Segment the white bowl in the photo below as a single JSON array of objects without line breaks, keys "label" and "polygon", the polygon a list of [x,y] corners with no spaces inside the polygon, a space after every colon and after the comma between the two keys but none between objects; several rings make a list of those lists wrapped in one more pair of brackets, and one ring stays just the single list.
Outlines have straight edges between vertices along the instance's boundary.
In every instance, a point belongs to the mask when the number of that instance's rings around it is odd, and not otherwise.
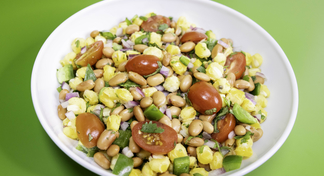
[{"label": "white bowl", "polygon": [[74,149],[76,145],[76,142],[65,137],[62,131],[62,121],[57,117],[58,93],[56,89],[59,85],[56,78],[56,71],[60,66],[59,62],[67,53],[71,52],[70,43],[77,37],[87,38],[92,30],[108,30],[126,18],[132,18],[135,14],[142,15],[152,12],[167,16],[172,16],[175,20],[181,16],[185,16],[187,20],[207,30],[211,29],[216,34],[217,38],[231,38],[234,42],[234,46],[242,50],[252,54],[259,53],[263,56],[264,61],[261,67],[267,78],[266,84],[271,91],[271,95],[268,99],[268,106],[266,109],[268,113],[268,119],[261,125],[264,132],[263,137],[253,145],[254,155],[248,159],[244,160],[240,169],[224,174],[243,175],[248,173],[262,164],[272,156],[281,146],[287,138],[294,124],[297,113],[298,105],[298,89],[294,73],[290,64],[285,54],[276,41],[261,27],[250,19],[238,12],[221,4],[207,0],[135,0],[112,0],[108,1],[102,1],[92,5],[78,12],[66,20],[51,34],[43,45],[37,56],[32,72],[31,87],[32,97],[35,109],[39,119],[46,132],[59,148],[75,161],[91,171],[100,175],[112,175],[111,173],[101,168],[94,162],[92,158],[87,158],[85,154]]}]

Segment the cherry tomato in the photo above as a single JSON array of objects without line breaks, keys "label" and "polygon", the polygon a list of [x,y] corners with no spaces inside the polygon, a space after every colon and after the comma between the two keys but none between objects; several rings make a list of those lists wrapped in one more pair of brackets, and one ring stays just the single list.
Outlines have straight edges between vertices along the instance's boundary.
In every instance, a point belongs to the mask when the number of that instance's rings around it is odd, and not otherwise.
[{"label": "cherry tomato", "polygon": [[[214,114],[216,113],[221,109],[222,105],[222,100],[217,90],[210,84],[206,82],[202,81],[201,81],[194,84],[189,88],[188,97],[191,102],[195,110],[196,110],[202,114],[206,115],[206,114],[206,110],[210,110],[216,107],[216,111],[212,113]],[[207,115],[211,115],[212,114],[207,114]]]},{"label": "cherry tomato", "polygon": [[77,54],[75,62],[76,65],[85,66],[87,66],[89,63],[92,67],[92,65],[96,64],[96,63],[102,56],[102,52],[104,45],[102,41],[98,41],[88,46],[88,48],[85,53],[82,54],[80,53]]},{"label": "cherry tomato", "polygon": [[[144,133],[140,130],[142,129],[142,125],[147,122],[148,124],[148,121],[138,122],[133,128],[132,131],[132,135],[135,142],[135,143],[143,149],[153,154],[166,154],[172,150],[175,146],[174,144],[176,143],[178,138],[177,133],[174,129],[164,124],[154,121],[150,121],[153,123],[157,124],[157,127],[160,127],[164,129],[164,132],[160,133]],[[151,136],[153,140],[154,139],[155,139],[155,143],[148,144],[151,142],[147,140],[148,136]],[[149,135],[145,137],[144,135]],[[159,139],[156,138],[158,137]]]},{"label": "cherry tomato", "polygon": [[139,55],[137,56],[136,56],[127,62],[126,66],[125,67],[127,71],[127,72],[132,71],[137,73],[143,76],[151,74],[155,72],[159,67],[157,62],[161,60],[157,57],[153,55]]},{"label": "cherry tomato", "polygon": [[197,43],[202,40],[205,39],[209,38],[204,34],[200,32],[194,31],[188,31],[190,32],[186,32],[182,37],[180,41],[183,43],[188,42],[186,41],[191,41],[195,43]]},{"label": "cherry tomato", "polygon": [[167,24],[169,28],[170,24],[170,19],[161,15],[156,15],[154,16],[153,16],[147,19],[147,20],[142,23],[141,27],[142,27],[144,31],[151,32],[155,32],[159,30],[160,29],[158,29],[161,24]]},{"label": "cherry tomato", "polygon": [[217,127],[219,131],[218,133],[214,133],[212,134],[212,138],[220,143],[221,143],[227,140],[228,138],[228,134],[232,131],[233,131],[236,125],[236,121],[234,115],[230,113],[228,113],[225,117],[225,118],[219,121],[218,120]]},{"label": "cherry tomato", "polygon": [[97,141],[103,131],[104,131],[105,127],[104,125],[97,116],[91,113],[81,113],[83,114],[79,114],[76,118],[76,126],[77,134],[79,139],[85,147],[90,148],[97,146]]},{"label": "cherry tomato", "polygon": [[244,54],[240,52],[237,52],[227,57],[226,61],[225,66],[229,66],[228,67],[226,71],[227,75],[228,73],[232,73],[235,74],[236,78],[237,79],[241,78],[243,73],[244,73],[246,65],[246,59]]}]

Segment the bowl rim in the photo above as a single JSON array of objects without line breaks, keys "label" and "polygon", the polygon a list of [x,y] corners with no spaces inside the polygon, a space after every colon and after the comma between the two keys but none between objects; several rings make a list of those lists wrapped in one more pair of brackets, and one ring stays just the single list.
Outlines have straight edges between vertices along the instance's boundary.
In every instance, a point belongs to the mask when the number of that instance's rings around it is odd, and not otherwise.
[{"label": "bowl rim", "polygon": [[[294,125],[297,116],[299,99],[297,81],[293,70],[289,61],[287,57],[282,49],[273,37],[264,29],[254,21],[243,14],[229,7],[214,1],[206,0],[186,0],[191,1],[198,3],[203,3],[220,8],[242,19],[247,23],[255,28],[263,34],[271,43],[279,53],[282,59],[289,74],[290,82],[292,88],[292,92],[293,102],[288,123],[288,124],[278,140],[270,150],[265,153],[262,157],[258,159],[254,162],[241,169],[237,170],[232,175],[244,175],[252,171],[261,165],[265,162],[276,153],[286,140],[288,137]],[[38,100],[37,89],[37,81],[36,72],[40,66],[40,58],[43,52],[47,45],[49,45],[49,40],[51,40],[58,29],[65,25],[71,20],[77,17],[79,14],[84,13],[98,7],[102,4],[115,2],[117,1],[121,2],[121,0],[104,0],[106,1],[101,1],[88,6],[75,13],[68,18],[63,22],[51,33],[42,46],[35,60],[31,76],[31,91],[32,99],[35,111],[40,122],[46,132],[55,144],[67,155],[72,159],[84,167],[93,172],[98,174],[105,175],[114,175],[106,171],[100,169],[90,164],[70,150],[64,143],[62,143],[54,131],[45,120],[44,116],[41,111]]]}]

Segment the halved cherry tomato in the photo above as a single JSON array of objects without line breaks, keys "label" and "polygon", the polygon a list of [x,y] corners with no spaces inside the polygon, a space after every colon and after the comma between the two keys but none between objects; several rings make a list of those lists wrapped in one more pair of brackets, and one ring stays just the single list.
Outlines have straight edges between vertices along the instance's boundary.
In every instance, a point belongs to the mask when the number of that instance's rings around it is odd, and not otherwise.
[{"label": "halved cherry tomato", "polygon": [[[138,146],[139,146],[143,149],[153,154],[166,154],[172,150],[175,146],[174,144],[176,143],[178,138],[177,136],[177,132],[172,128],[164,124],[154,121],[150,121],[153,123],[157,124],[157,127],[160,127],[164,129],[164,132],[160,133],[144,133],[141,131],[143,123],[149,123],[148,121],[144,121],[138,123],[133,127],[132,132],[133,139]],[[148,140],[148,136],[142,136],[145,135],[149,135],[153,138],[156,140],[152,143]],[[156,138],[158,137],[159,139]]]},{"label": "halved cherry tomato", "polygon": [[190,32],[186,32],[182,37],[180,40],[183,44],[184,43],[188,41],[191,41],[195,43],[197,43],[202,40],[205,39],[209,38],[207,37],[208,36],[203,33],[195,31],[188,31]]},{"label": "halved cherry tomato", "polygon": [[246,59],[244,54],[240,52],[236,52],[238,53],[231,54],[231,55],[227,57],[226,61],[225,66],[229,66],[228,67],[225,72],[226,74],[231,73],[235,74],[236,78],[236,79],[240,79],[245,70],[246,64]]},{"label": "halved cherry tomato", "polygon": [[219,121],[218,120],[217,127],[219,131],[218,133],[214,133],[212,134],[212,138],[220,143],[221,143],[227,140],[228,138],[228,134],[235,129],[236,121],[234,115],[230,113],[228,113],[225,117],[225,118]]},{"label": "halved cherry tomato", "polygon": [[88,48],[86,52],[82,54],[80,53],[77,54],[75,62],[76,65],[85,66],[87,66],[89,63],[91,66],[94,65],[102,56],[102,52],[104,45],[102,41],[98,41],[88,46]]},{"label": "halved cherry tomato", "polygon": [[137,73],[143,76],[151,74],[155,72],[159,67],[157,62],[161,60],[157,57],[153,55],[139,55],[137,56],[136,56],[127,62],[126,66],[125,67],[127,71],[127,72],[132,71]]},{"label": "halved cherry tomato", "polygon": [[[216,113],[221,109],[222,105],[222,100],[217,90],[210,84],[206,82],[202,81],[194,84],[189,88],[188,97],[191,102],[194,109],[201,113],[202,114],[206,115],[206,114],[206,110],[210,110],[216,107],[216,111],[211,114],[214,114]],[[212,115],[210,114],[207,113],[207,115]]]},{"label": "halved cherry tomato", "polygon": [[147,20],[142,23],[141,27],[142,27],[144,31],[151,32],[155,32],[159,30],[160,29],[158,29],[161,24],[167,24],[169,28],[170,24],[170,19],[161,15],[156,15],[154,16],[153,16],[147,19]]},{"label": "halved cherry tomato", "polygon": [[103,131],[104,131],[105,127],[104,125],[97,116],[91,113],[81,113],[83,114],[79,114],[76,118],[76,128],[78,137],[81,142],[85,147],[90,148],[97,146],[97,141]]}]

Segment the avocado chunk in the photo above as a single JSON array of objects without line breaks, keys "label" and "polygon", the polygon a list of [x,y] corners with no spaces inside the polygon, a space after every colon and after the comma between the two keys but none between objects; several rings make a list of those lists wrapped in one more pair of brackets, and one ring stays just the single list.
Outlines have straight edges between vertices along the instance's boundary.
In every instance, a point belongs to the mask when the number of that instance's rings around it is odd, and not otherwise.
[{"label": "avocado chunk", "polygon": [[70,80],[70,79],[74,78],[74,75],[73,68],[72,64],[69,64],[65,65],[65,66],[58,69],[57,72],[57,78],[59,83],[65,82]]},{"label": "avocado chunk", "polygon": [[255,118],[249,113],[238,104],[236,102],[233,107],[233,113],[236,118],[237,119],[241,122],[243,123],[252,124],[256,123],[258,122],[256,118]]},{"label": "avocado chunk", "polygon": [[234,170],[239,169],[241,165],[243,157],[238,155],[230,155],[226,156],[223,160],[223,166],[226,172],[228,172]]},{"label": "avocado chunk", "polygon": [[258,96],[260,94],[261,88],[261,84],[260,83],[256,83],[255,86],[254,90],[250,92],[252,94],[256,96]]},{"label": "avocado chunk", "polygon": [[189,169],[190,161],[189,156],[185,156],[183,157],[175,158],[173,164],[173,170],[174,174],[178,176],[183,173],[189,173]]}]

